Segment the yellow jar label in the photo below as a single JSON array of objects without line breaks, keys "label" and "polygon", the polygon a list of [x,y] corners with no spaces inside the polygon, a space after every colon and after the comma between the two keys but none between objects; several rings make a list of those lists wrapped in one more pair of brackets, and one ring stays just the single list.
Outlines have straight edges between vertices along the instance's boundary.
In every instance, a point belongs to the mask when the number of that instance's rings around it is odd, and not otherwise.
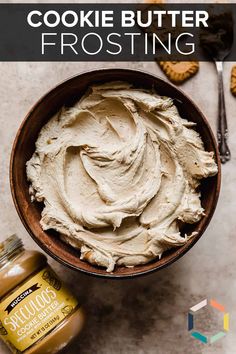
[{"label": "yellow jar label", "polygon": [[10,347],[15,348],[20,351],[24,351],[52,330],[72,312],[77,307],[78,303],[76,299],[62,284],[50,267],[46,267],[26,282],[15,291],[5,298],[0,304],[0,336]]}]

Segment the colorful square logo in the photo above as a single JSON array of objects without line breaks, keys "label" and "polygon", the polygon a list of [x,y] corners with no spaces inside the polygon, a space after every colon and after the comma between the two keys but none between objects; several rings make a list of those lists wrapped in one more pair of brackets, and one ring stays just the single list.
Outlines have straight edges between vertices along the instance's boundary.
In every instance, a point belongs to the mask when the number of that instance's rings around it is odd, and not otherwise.
[{"label": "colorful square logo", "polygon": [[[205,344],[210,343],[210,344],[215,342],[226,335],[226,334],[229,330],[229,313],[227,312],[226,311],[224,306],[219,303],[215,300],[211,299],[208,303],[208,299],[204,299],[204,300],[195,305],[189,309],[188,316],[188,331],[191,332],[191,336]],[[211,336],[207,336],[202,333],[198,331],[196,331],[194,324],[194,315],[196,315],[197,311],[209,305],[218,311],[222,313],[222,329],[218,332],[214,334]]]}]

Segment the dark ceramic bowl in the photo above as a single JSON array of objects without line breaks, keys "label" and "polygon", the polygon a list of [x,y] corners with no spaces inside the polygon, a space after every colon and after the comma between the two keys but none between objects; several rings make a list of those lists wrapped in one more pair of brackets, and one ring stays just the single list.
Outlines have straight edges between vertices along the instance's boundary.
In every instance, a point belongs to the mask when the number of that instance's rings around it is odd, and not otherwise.
[{"label": "dark ceramic bowl", "polygon": [[[145,274],[161,269],[177,260],[189,250],[198,240],[202,235],[211,219],[216,206],[220,188],[221,173],[219,156],[215,139],[207,120],[195,104],[181,91],[174,86],[158,77],[145,72],[125,69],[105,69],[86,72],[68,79],[51,90],[36,103],[25,118],[18,131],[12,150],[10,166],[10,184],[15,206],[24,225],[32,237],[42,249],[54,258],[65,265],[88,274],[112,278],[125,278]],[[137,266],[133,268],[117,267],[113,273],[107,273],[105,269],[90,264],[79,259],[79,252],[60,240],[57,233],[52,231],[43,231],[39,223],[43,206],[38,203],[32,203],[28,192],[29,186],[27,182],[25,165],[32,155],[35,149],[35,143],[42,126],[64,105],[71,106],[84,94],[88,86],[95,83],[107,82],[115,80],[121,80],[133,83],[136,87],[149,88],[155,88],[159,94],[173,98],[182,117],[197,123],[197,129],[203,140],[206,150],[214,151],[219,170],[219,173],[214,177],[203,180],[201,186],[202,204],[206,212],[205,216],[196,224],[184,226],[182,233],[197,231],[197,235],[189,240],[185,245],[179,248],[175,248],[165,253],[161,259],[157,259],[145,265]]]}]

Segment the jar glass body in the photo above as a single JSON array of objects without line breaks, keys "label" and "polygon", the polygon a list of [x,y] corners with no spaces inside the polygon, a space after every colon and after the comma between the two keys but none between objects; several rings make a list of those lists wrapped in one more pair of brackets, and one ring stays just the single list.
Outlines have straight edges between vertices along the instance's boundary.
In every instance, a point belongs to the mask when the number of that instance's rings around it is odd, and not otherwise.
[{"label": "jar glass body", "polygon": [[[52,270],[47,263],[47,259],[42,253],[35,251],[27,251],[22,248],[6,261],[4,265],[0,268],[0,316],[1,322],[0,333],[1,337],[11,349],[13,353],[38,354],[52,354],[58,352],[72,341],[80,332],[84,323],[84,313],[77,301]],[[20,344],[15,346],[16,340],[16,336]],[[15,339],[11,342],[11,336]]]}]

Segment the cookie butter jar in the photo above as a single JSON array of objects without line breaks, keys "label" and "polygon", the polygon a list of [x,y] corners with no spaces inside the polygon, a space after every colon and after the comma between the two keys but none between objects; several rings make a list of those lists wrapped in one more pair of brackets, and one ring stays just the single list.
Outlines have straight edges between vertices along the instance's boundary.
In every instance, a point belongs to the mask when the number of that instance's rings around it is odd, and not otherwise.
[{"label": "cookie butter jar", "polygon": [[0,244],[0,336],[7,345],[9,346],[13,353],[40,354],[50,354],[57,353],[76,337],[83,327],[84,317],[83,311],[79,305],[77,300],[63,284],[48,264],[45,256],[37,251],[29,251],[24,249],[22,242],[15,234]]}]

